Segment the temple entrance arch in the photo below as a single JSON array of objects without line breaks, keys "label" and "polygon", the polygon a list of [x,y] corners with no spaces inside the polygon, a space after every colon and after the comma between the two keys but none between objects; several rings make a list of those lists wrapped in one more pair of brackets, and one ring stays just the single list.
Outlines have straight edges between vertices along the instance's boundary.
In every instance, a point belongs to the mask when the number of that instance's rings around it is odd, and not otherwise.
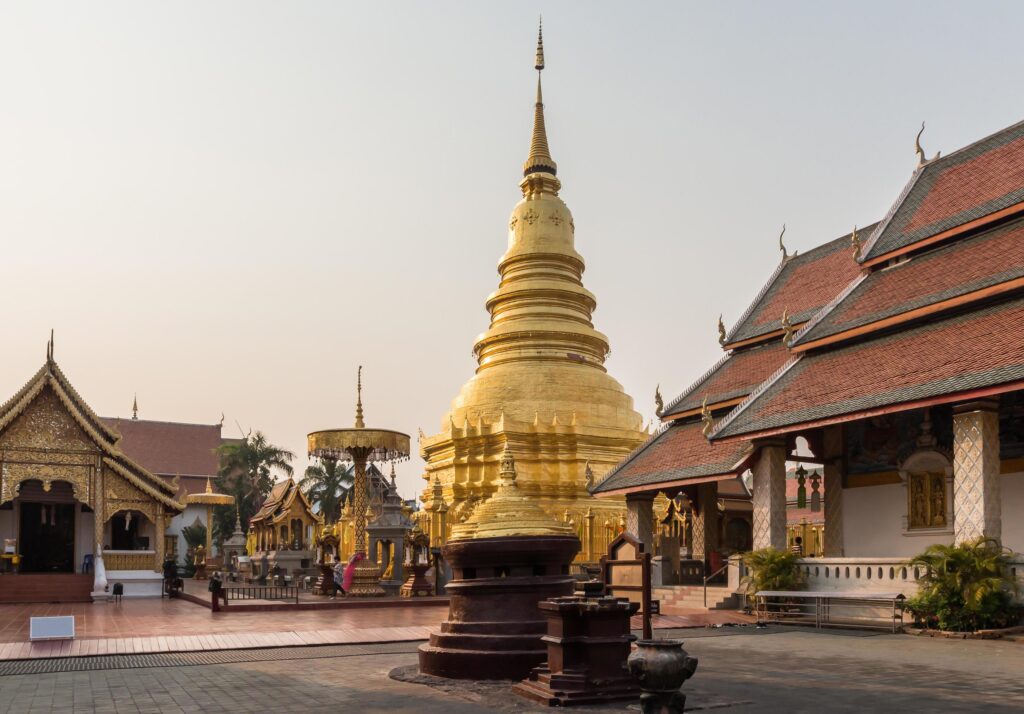
[{"label": "temple entrance arch", "polygon": [[[26,573],[74,573],[79,559],[80,552],[91,551],[88,546],[92,512],[88,505],[77,500],[74,485],[69,481],[26,478],[15,485],[8,518],[14,521],[4,530],[17,536],[17,545],[20,556],[20,571]],[[86,535],[78,539],[78,530],[84,530]]]}]

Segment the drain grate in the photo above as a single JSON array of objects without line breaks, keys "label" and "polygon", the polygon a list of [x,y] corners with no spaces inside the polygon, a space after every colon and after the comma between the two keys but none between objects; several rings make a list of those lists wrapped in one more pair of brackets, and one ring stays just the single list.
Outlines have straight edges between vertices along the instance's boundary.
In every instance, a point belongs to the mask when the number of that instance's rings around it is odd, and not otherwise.
[{"label": "drain grate", "polygon": [[211,665],[254,662],[333,658],[415,652],[418,642],[373,645],[338,645],[198,652],[140,654],[0,661],[0,676],[9,676],[67,672]]}]

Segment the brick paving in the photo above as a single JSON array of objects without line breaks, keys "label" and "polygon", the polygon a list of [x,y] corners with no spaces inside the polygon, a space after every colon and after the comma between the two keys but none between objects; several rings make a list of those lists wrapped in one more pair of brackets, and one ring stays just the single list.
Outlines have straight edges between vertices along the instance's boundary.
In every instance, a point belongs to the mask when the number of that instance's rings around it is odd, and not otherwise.
[{"label": "brick paving", "polygon": [[[741,713],[806,712],[1011,712],[1024,700],[1024,645],[997,641],[962,641],[873,634],[776,629],[730,629],[684,631],[687,650],[701,661],[695,678],[685,686],[689,711],[714,708]],[[295,650],[279,650],[275,660],[205,665],[0,676],[0,713],[100,714],[141,713],[177,714],[213,711],[268,711],[276,714],[357,709],[364,712],[547,712],[509,695],[507,685],[437,688],[391,680],[388,672],[416,664],[415,643],[323,649],[324,657],[295,659]],[[627,703],[598,709],[586,708],[575,711],[637,711]]]}]

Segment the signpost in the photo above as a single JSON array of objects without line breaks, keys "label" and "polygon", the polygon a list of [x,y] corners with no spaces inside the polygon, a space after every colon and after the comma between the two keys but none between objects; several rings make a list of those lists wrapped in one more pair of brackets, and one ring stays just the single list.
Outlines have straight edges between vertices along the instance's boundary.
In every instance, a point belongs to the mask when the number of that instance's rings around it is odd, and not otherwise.
[{"label": "signpost", "polygon": [[658,612],[658,603],[652,600],[651,571],[651,554],[645,551],[644,544],[625,531],[609,544],[608,554],[601,558],[601,571],[606,593],[614,597],[621,597],[640,604],[639,613],[642,617],[642,631],[643,639],[653,639],[651,616]]}]

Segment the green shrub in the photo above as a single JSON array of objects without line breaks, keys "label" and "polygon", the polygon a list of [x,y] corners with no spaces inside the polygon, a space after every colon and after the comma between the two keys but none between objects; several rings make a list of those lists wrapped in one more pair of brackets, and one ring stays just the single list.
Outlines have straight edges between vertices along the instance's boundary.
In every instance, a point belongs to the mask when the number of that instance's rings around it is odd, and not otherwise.
[{"label": "green shrub", "polygon": [[1016,624],[1020,617],[1020,609],[1013,601],[1017,586],[1008,571],[1010,552],[994,539],[980,538],[954,546],[937,544],[931,546],[910,561],[907,566],[923,569],[918,594],[907,600],[906,607],[914,616],[918,625],[949,631],[968,631],[1005,627]]},{"label": "green shrub", "polygon": [[781,551],[770,547],[746,553],[742,558],[749,572],[742,583],[747,593],[755,593],[759,591],[780,591],[801,589],[805,582],[803,572],[797,562],[801,556],[791,551]]}]

